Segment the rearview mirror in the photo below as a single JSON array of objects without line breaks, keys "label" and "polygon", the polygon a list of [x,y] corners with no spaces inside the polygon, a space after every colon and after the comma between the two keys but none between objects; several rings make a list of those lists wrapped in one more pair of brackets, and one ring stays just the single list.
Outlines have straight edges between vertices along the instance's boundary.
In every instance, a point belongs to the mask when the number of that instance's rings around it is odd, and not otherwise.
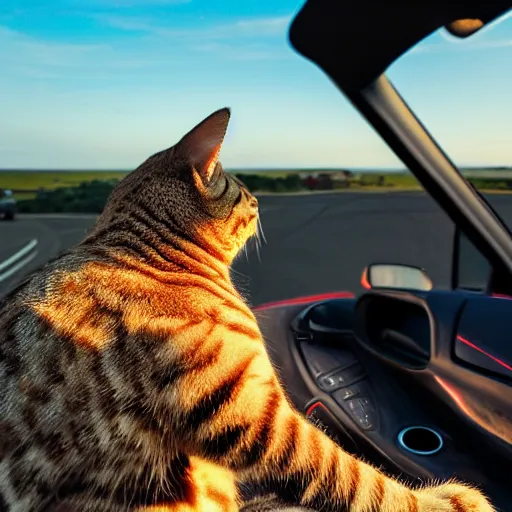
[{"label": "rearview mirror", "polygon": [[387,288],[410,289],[428,291],[433,288],[433,282],[426,272],[420,268],[412,266],[397,264],[372,264],[364,269],[361,280],[361,284],[365,289],[378,288]]}]

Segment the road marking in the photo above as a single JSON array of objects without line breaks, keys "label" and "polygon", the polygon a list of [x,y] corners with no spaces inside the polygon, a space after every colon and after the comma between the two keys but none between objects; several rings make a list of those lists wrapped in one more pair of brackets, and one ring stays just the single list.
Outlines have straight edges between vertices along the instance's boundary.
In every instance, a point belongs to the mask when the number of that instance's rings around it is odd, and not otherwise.
[{"label": "road marking", "polygon": [[0,282],[4,281],[10,277],[15,273],[26,265],[36,257],[38,253],[38,251],[34,251],[34,252],[22,260],[18,263],[2,274],[0,274]]},{"label": "road marking", "polygon": [[38,252],[37,250],[34,251],[38,244],[37,239],[33,239],[25,246],[7,259],[0,263],[0,282],[4,281],[27,264],[34,259]]}]

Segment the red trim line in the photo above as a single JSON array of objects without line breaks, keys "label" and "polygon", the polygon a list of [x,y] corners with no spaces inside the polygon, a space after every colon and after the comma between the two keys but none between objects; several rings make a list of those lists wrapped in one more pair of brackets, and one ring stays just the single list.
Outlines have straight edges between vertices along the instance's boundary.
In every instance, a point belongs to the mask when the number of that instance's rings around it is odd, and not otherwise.
[{"label": "red trim line", "polygon": [[508,295],[502,294],[494,293],[490,295],[493,297],[491,298],[498,298],[503,299],[512,300],[512,297]]},{"label": "red trim line", "polygon": [[306,412],[306,416],[309,417],[313,412],[316,408],[320,407],[324,409],[325,411],[329,412],[325,405],[322,402],[318,401],[311,405]]},{"label": "red trim line", "polygon": [[511,366],[503,361],[492,355],[487,352],[479,347],[468,340],[459,335],[457,335],[457,339],[471,348],[478,351],[510,371],[512,371],[512,366]]},{"label": "red trim line", "polygon": [[344,291],[342,292],[332,292],[321,294],[314,295],[295,298],[272,302],[266,303],[253,307],[253,311],[257,310],[261,310],[268,309],[276,307],[283,307],[324,300],[340,298],[354,298],[354,294],[352,292]]},{"label": "red trim line", "polygon": [[361,278],[361,286],[366,289],[369,290],[372,288],[368,280],[368,275],[367,277],[368,270],[366,267],[363,271]]}]

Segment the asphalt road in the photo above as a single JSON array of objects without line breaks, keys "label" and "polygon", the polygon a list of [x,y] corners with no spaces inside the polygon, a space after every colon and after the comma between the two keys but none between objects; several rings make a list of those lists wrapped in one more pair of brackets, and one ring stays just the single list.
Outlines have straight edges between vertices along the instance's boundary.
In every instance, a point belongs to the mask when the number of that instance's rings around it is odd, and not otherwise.
[{"label": "asphalt road", "polygon": [[[248,252],[248,259],[242,253],[234,264],[234,280],[254,305],[301,295],[345,290],[360,291],[359,281],[362,269],[367,264],[373,262],[392,262],[414,264],[426,269],[437,287],[449,287],[453,224],[434,202],[423,193],[344,193],[333,194],[260,197],[261,217],[267,242],[260,251],[260,260],[253,247]],[[6,293],[24,276],[66,248],[79,242],[96,218],[90,215],[64,216],[20,216],[15,222],[0,222],[0,295]],[[512,195],[493,196],[492,202],[507,222],[512,226]],[[28,251],[19,253],[31,243]],[[13,256],[18,268],[14,269]]]}]

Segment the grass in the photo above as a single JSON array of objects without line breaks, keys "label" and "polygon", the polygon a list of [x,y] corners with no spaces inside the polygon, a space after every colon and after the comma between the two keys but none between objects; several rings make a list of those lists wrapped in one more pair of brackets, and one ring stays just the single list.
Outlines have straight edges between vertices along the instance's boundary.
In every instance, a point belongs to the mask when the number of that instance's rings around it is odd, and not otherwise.
[{"label": "grass", "polygon": [[87,182],[95,180],[105,180],[115,178],[119,179],[126,175],[128,171],[38,171],[34,170],[20,171],[4,171],[0,170],[0,188],[11,189],[14,191],[17,198],[28,198],[27,195],[34,196],[36,190],[42,188],[51,190],[62,187],[72,187],[77,186],[82,182]]},{"label": "grass", "polygon": [[337,171],[338,169],[327,170],[315,169],[275,169],[246,169],[240,170],[234,169],[230,169],[229,172],[236,174],[253,174],[261,176],[277,178],[279,177],[283,178],[291,174],[308,174],[314,172],[322,172]]},{"label": "grass", "polygon": [[[36,192],[19,191],[15,191],[17,192],[13,194],[14,196],[17,200],[21,200],[34,199],[36,196]],[[7,188],[9,187],[4,187]]]},{"label": "grass", "polygon": [[[12,189],[17,199],[29,199],[35,196],[37,190],[42,188],[50,190],[62,187],[72,187],[77,186],[81,183],[96,180],[121,179],[130,171],[114,170],[53,171],[29,170],[20,171],[8,170],[0,170],[0,188]],[[349,190],[369,190],[374,189],[387,190],[418,190],[422,188],[414,176],[406,172],[362,172],[354,171],[355,179]],[[297,170],[289,169],[248,169],[238,170],[234,169],[230,172],[239,173],[256,174],[271,177],[284,177],[289,174],[299,173],[304,174],[310,173],[314,169],[301,169]],[[485,175],[490,169],[478,169],[477,171],[485,180]],[[384,177],[384,186],[379,186],[376,182],[379,176]],[[328,172],[332,169],[318,169],[318,172]],[[366,182],[365,186],[361,186],[358,181]]]},{"label": "grass", "polygon": [[385,175],[385,186],[390,186],[396,189],[418,189],[422,188],[418,181],[412,174],[407,173],[390,173]]},{"label": "grass", "polygon": [[[35,197],[37,190],[41,188],[51,190],[63,187],[72,187],[77,186],[81,183],[96,180],[121,179],[130,171],[95,170],[91,171],[77,171],[25,170],[21,171],[7,170],[0,170],[0,188],[14,190],[14,196],[18,199],[30,199]],[[286,171],[280,170],[273,171],[269,170],[262,171],[254,170],[244,172],[274,177],[283,177],[295,171],[290,170]],[[240,171],[234,170],[235,174]]]}]

